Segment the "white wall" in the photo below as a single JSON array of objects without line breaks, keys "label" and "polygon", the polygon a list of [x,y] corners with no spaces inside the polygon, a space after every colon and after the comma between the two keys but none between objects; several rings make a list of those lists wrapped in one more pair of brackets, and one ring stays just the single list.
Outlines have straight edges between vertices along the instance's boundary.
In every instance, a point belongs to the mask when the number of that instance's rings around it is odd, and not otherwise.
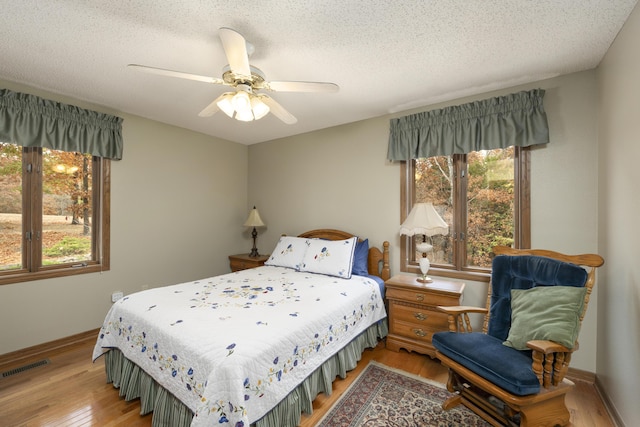
[{"label": "white wall", "polygon": [[[380,246],[384,240],[396,239],[394,233],[400,220],[400,206],[394,197],[399,191],[399,174],[397,166],[386,161],[386,144],[382,143],[388,133],[388,119],[375,119],[322,130],[303,135],[249,146],[249,203],[257,206],[267,228],[259,231],[258,246],[264,254],[270,252],[281,234],[295,235],[314,228],[338,228],[368,237],[372,244]],[[399,257],[397,252],[391,256]]]},{"label": "white wall", "polygon": [[640,183],[640,81],[640,56],[638,48],[640,37],[640,6],[636,6],[597,71],[599,87],[600,108],[599,119],[600,158],[599,169],[599,249],[607,261],[598,287],[599,307],[597,369],[597,378],[614,407],[619,418],[628,426],[637,425],[640,415],[640,407],[637,402],[637,397],[640,393],[640,279],[640,250],[638,246],[640,235],[640,200],[638,187]]},{"label": "white wall", "polygon": [[105,110],[66,98],[7,82],[0,82],[0,86],[117,115],[123,117],[124,152],[122,161],[112,161],[111,236],[111,270],[106,272],[0,286],[0,354],[6,353],[100,327],[111,304],[110,294],[117,289],[127,294],[141,290],[143,286],[156,287],[229,272],[228,255],[245,251],[242,226],[247,214],[247,147],[133,116]]},{"label": "white wall", "polygon": [[[545,81],[542,86],[546,91],[544,102],[548,117],[551,141],[548,147],[534,150],[531,163],[532,185],[532,247],[550,249],[569,254],[586,253],[598,253],[597,235],[598,217],[598,181],[597,100],[595,71],[588,71]],[[598,294],[593,292],[579,337],[580,349],[572,356],[571,367],[595,373],[596,369],[598,302]],[[599,285],[596,281],[596,291]]]},{"label": "white wall", "polygon": [[[379,247],[385,239],[391,242],[391,273],[399,273],[400,179],[400,164],[386,161],[389,119],[395,115],[378,118],[250,146],[249,151],[249,204],[256,204],[268,227],[258,237],[258,246],[262,253],[269,253],[282,233],[293,235],[314,228],[339,228],[368,238]],[[532,243],[534,247],[547,248],[570,253],[597,253],[597,159],[596,96],[595,71],[588,71],[505,90],[431,106],[423,110],[439,108],[538,87],[546,90],[544,103],[550,126],[551,144],[532,151]],[[594,297],[580,337],[581,350],[575,354],[572,366],[595,373],[597,302]],[[467,283],[464,303],[485,306],[486,284]],[[398,115],[410,114],[421,110],[415,109]]]}]

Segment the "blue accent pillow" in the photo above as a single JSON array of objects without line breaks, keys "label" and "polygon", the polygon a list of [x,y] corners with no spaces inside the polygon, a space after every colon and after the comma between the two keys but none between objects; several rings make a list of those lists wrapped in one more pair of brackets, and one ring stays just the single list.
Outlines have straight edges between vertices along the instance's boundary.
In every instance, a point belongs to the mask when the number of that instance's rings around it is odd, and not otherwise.
[{"label": "blue accent pillow", "polygon": [[357,242],[355,250],[354,259],[352,270],[352,274],[363,276],[368,276],[368,256],[369,248],[368,239]]}]

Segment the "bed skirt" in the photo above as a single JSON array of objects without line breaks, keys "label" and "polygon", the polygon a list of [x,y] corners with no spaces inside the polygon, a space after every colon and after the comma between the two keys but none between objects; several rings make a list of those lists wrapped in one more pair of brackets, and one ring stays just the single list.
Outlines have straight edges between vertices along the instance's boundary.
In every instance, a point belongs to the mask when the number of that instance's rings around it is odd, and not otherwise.
[{"label": "bed skirt", "polygon": [[[299,425],[301,413],[312,414],[312,402],[320,392],[330,395],[332,391],[332,383],[338,375],[344,379],[348,371],[354,369],[361,358],[362,352],[367,348],[372,348],[377,345],[378,339],[386,337],[388,330],[387,319],[385,318],[370,327],[354,339],[317,369],[290,393],[275,407],[262,418],[252,425],[256,427],[295,427]],[[141,407],[140,414],[145,415],[153,411],[152,426],[177,427],[186,427],[190,426],[194,413],[164,388],[157,384],[153,378],[128,359],[118,349],[112,348],[105,355],[105,366],[107,382],[113,383],[114,387],[119,389],[119,394],[128,401],[139,398]]]}]

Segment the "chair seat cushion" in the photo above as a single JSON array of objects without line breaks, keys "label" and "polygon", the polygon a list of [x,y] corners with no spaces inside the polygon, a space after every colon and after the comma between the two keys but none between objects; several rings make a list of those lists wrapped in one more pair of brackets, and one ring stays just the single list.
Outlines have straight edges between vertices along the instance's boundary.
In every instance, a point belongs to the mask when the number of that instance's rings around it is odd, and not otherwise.
[{"label": "chair seat cushion", "polygon": [[532,359],[530,351],[520,351],[502,344],[502,340],[480,332],[466,333],[440,332],[433,335],[432,343],[439,352],[499,387],[515,395],[521,396],[535,394],[540,391],[540,383],[532,369]]}]

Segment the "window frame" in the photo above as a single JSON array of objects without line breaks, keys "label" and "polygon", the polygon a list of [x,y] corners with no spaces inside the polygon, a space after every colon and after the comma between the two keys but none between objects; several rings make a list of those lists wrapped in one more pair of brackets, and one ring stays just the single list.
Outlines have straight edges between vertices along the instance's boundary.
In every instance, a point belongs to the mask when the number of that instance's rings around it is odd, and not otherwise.
[{"label": "window frame", "polygon": [[[452,154],[455,175],[454,180],[453,199],[454,211],[454,223],[450,232],[453,236],[453,265],[432,264],[429,271],[434,275],[452,278],[485,282],[490,281],[491,268],[470,267],[463,265],[466,261],[466,240],[459,239],[459,233],[466,232],[466,172],[467,166],[465,154]],[[530,158],[531,147],[520,147],[516,146],[514,152],[514,248],[527,248],[531,247]],[[401,198],[400,209],[401,223],[405,220],[415,201],[415,159],[401,162],[400,172],[401,176]],[[400,245],[401,255],[400,271],[409,273],[420,274],[419,266],[415,259],[415,240],[410,236],[401,235]]]},{"label": "window frame", "polygon": [[[110,203],[111,189],[110,184],[111,172],[109,159],[92,156],[92,249],[93,259],[79,263],[68,263],[42,266],[42,242],[39,238],[42,234],[42,206],[43,200],[42,185],[42,147],[22,147],[22,269],[0,271],[0,285],[82,274],[106,271],[110,270]],[[31,233],[31,238],[26,237]]]}]

